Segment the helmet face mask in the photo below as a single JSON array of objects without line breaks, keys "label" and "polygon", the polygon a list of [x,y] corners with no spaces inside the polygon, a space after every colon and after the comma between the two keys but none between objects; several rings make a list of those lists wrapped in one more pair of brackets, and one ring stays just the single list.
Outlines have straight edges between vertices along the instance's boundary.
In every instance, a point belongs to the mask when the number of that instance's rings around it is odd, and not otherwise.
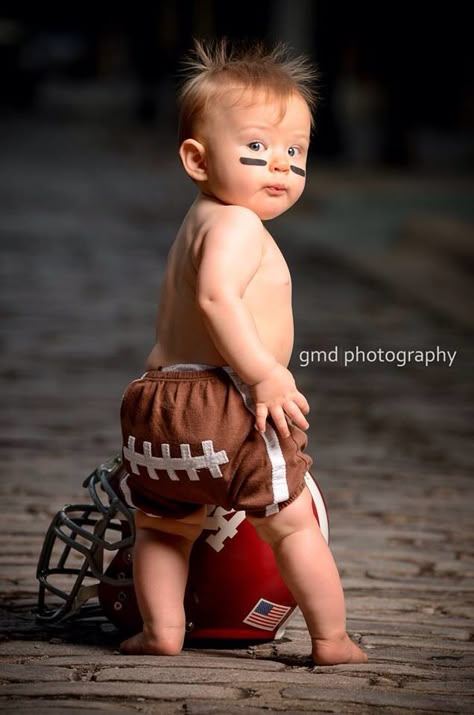
[{"label": "helmet face mask", "polygon": [[[141,629],[141,620],[133,586],[133,548],[135,532],[133,511],[127,507],[120,494],[120,481],[126,474],[119,457],[100,465],[84,483],[92,503],[66,506],[56,514],[46,534],[37,569],[39,588],[37,618],[41,623],[54,624],[73,618],[87,618],[105,616],[118,628],[127,632],[135,632]],[[296,602],[279,575],[273,554],[269,546],[260,540],[242,511],[225,511],[222,507],[210,506],[203,531],[193,547],[184,605],[186,614],[188,640],[272,640],[282,636],[286,625],[296,610]],[[313,511],[324,536],[328,541],[328,519],[323,497],[313,477],[309,473],[304,477],[313,497]]]},{"label": "helmet face mask", "polygon": [[[98,467],[83,484],[89,491],[91,503],[67,505],[55,515],[47,531],[37,568],[37,577],[39,581],[38,608],[37,619],[44,623],[56,623],[76,615],[83,617],[102,613],[99,604],[87,603],[97,597],[97,584],[107,578],[105,572],[115,553],[133,545],[135,533],[133,513],[118,496],[113,487],[114,482],[118,482],[122,469],[120,459],[115,459]],[[131,573],[128,584],[132,583]]]}]

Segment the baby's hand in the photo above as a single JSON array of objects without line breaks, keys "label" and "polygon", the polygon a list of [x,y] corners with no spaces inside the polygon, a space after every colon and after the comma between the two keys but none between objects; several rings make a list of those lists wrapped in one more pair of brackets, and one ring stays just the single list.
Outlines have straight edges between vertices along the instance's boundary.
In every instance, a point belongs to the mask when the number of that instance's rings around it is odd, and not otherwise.
[{"label": "baby's hand", "polygon": [[251,386],[251,392],[256,405],[256,427],[259,431],[264,432],[267,418],[271,416],[281,436],[285,438],[290,435],[286,415],[298,426],[305,431],[310,426],[304,416],[309,412],[309,405],[303,394],[298,391],[293,377],[290,371],[278,363],[269,373],[265,379]]}]

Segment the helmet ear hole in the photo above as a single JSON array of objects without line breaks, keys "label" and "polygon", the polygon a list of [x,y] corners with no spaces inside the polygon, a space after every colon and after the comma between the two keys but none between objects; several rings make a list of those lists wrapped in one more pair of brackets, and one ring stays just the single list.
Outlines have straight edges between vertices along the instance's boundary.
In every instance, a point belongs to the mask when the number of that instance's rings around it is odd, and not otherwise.
[{"label": "helmet ear hole", "polygon": [[133,567],[132,548],[120,550],[115,556],[106,571],[107,581],[101,581],[98,586],[98,598],[104,615],[121,631],[131,634],[142,630],[142,621],[137,602],[133,585]]}]

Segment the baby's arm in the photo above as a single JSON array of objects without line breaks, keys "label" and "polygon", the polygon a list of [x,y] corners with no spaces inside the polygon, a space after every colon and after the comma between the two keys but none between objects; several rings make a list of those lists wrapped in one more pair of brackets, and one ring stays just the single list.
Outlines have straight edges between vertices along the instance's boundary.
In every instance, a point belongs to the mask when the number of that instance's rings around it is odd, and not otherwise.
[{"label": "baby's arm", "polygon": [[297,389],[292,375],[265,347],[260,340],[254,320],[243,299],[247,287],[261,264],[264,247],[264,230],[260,221],[251,211],[240,207],[227,207],[219,219],[207,233],[202,245],[198,268],[197,283],[197,300],[207,328],[216,347],[225,360],[251,388],[256,404],[256,427],[263,432],[267,418],[270,414],[283,438],[289,435],[288,425],[285,414],[303,429],[307,429],[308,425],[304,415],[310,410],[306,399]]}]

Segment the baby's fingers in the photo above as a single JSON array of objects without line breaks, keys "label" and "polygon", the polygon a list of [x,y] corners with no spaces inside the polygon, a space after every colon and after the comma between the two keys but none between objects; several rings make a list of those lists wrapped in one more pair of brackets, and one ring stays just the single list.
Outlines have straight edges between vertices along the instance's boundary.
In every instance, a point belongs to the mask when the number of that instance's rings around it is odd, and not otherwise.
[{"label": "baby's fingers", "polygon": [[266,422],[268,415],[268,409],[264,403],[256,403],[255,415],[256,419],[255,425],[257,430],[261,432],[264,432],[266,428]]},{"label": "baby's fingers", "polygon": [[292,401],[288,401],[285,405],[285,412],[301,430],[307,430],[309,426],[308,422],[305,418],[299,405]]},{"label": "baby's fingers", "polygon": [[309,404],[305,397],[301,392],[297,392],[297,393],[293,399],[296,404],[300,409],[303,414],[307,414],[311,411],[310,410]]},{"label": "baby's fingers", "polygon": [[277,430],[284,439],[290,436],[290,430],[289,432],[288,422],[284,411],[282,407],[277,407],[271,410],[271,416]]}]

